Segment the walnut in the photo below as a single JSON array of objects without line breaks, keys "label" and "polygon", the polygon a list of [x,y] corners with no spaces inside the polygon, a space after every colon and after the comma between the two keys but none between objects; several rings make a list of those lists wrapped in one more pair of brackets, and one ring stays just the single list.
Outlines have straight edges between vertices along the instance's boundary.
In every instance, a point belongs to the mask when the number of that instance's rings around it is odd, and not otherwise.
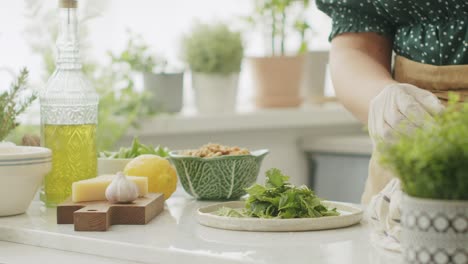
[{"label": "walnut", "polygon": [[22,145],[25,146],[40,146],[40,137],[38,135],[34,135],[26,134],[22,139]]},{"label": "walnut", "polygon": [[203,146],[196,150],[187,150],[183,152],[184,155],[204,158],[205,157],[215,157],[231,155],[250,155],[250,151],[249,150],[245,148],[241,148],[237,146],[232,146],[234,147],[221,145],[219,144],[210,143]]}]

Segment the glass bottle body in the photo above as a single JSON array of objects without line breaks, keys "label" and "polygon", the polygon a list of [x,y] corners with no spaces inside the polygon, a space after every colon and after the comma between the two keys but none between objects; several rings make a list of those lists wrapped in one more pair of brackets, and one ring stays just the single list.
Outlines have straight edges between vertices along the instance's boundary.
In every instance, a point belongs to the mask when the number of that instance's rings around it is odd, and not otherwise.
[{"label": "glass bottle body", "polygon": [[90,83],[82,72],[79,57],[79,48],[78,44],[76,8],[60,8],[60,30],[57,42],[58,50],[57,67],[40,96],[41,114],[41,123],[42,145],[52,150],[52,170],[45,178],[43,188],[41,192],[41,200],[49,207],[54,207],[67,199],[71,194],[71,186],[73,182],[94,177],[97,173],[96,131],[98,104],[98,96]]}]

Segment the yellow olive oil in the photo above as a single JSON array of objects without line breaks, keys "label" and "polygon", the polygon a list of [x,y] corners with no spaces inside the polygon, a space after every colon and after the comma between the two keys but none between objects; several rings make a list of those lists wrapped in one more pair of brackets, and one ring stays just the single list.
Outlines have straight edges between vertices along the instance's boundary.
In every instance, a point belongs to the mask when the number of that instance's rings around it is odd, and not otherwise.
[{"label": "yellow olive oil", "polygon": [[71,187],[73,182],[85,179],[96,177],[97,173],[96,131],[96,124],[64,125],[50,125],[46,124],[42,126],[43,132],[43,138],[44,146],[52,150],[52,171],[45,177],[43,189],[41,193],[41,200],[45,203],[47,207],[54,207],[67,199],[71,194]]}]

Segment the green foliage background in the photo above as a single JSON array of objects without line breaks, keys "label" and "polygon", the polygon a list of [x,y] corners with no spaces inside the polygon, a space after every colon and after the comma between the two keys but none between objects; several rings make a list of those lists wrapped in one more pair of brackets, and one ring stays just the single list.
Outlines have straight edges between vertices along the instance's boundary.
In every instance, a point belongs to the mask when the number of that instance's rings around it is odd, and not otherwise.
[{"label": "green foliage background", "polygon": [[[148,69],[154,66],[156,62],[147,55],[147,50],[135,44],[135,36],[130,34],[126,49],[119,54],[108,53],[107,63],[101,65],[88,56],[90,45],[88,41],[88,22],[98,17],[106,7],[106,1],[80,2],[80,23],[79,27],[80,43],[80,51],[82,55],[83,71],[91,81],[100,96],[98,119],[97,142],[98,151],[114,149],[117,142],[131,127],[138,127],[138,120],[151,116],[155,114],[149,107],[150,96],[145,93],[136,92],[131,74],[135,71]],[[26,0],[27,4],[26,16],[29,22],[26,27],[25,32],[32,51],[39,56],[43,65],[43,79],[42,88],[55,69],[55,59],[54,55],[55,43],[58,33],[57,9],[48,7],[42,1],[32,0]],[[10,136],[9,140],[20,143],[22,135],[26,133],[39,134],[39,126],[19,126]]]},{"label": "green foliage background", "polygon": [[130,30],[127,30],[128,39],[125,50],[124,50],[119,54],[113,54],[109,52],[111,58],[113,63],[125,63],[131,66],[132,70],[140,72],[165,72],[168,64],[167,60],[161,57],[155,56],[150,49],[150,48],[141,35],[135,33]]}]

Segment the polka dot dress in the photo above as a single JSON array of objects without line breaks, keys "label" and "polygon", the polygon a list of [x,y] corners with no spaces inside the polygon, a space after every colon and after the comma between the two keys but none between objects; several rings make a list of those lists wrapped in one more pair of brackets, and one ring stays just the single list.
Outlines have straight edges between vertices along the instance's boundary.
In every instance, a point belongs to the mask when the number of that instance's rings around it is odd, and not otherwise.
[{"label": "polka dot dress", "polygon": [[318,8],[329,15],[333,20],[333,26],[330,39],[342,33],[351,32],[372,32],[391,37],[394,43],[393,48],[396,53],[414,61],[435,65],[457,65],[468,64],[468,0],[414,0],[410,1],[404,0],[317,0]]}]

